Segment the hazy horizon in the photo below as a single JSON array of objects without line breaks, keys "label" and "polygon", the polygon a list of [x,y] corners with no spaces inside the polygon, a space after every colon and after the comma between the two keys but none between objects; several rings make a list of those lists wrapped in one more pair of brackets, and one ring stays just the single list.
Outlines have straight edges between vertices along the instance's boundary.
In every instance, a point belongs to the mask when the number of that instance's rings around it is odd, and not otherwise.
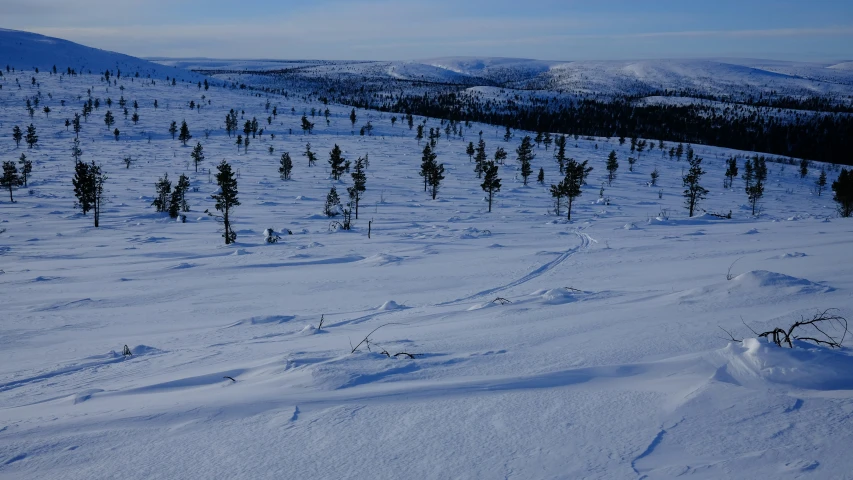
[{"label": "hazy horizon", "polygon": [[853,58],[853,5],[829,0],[809,2],[754,0],[738,2],[731,0],[700,4],[663,0],[652,3],[611,0],[589,4],[579,1],[534,0],[523,4],[503,0],[488,2],[474,1],[461,4],[440,0],[428,4],[371,0],[319,0],[310,4],[261,0],[248,8],[221,0],[125,0],[119,12],[109,0],[80,0],[72,3],[55,0],[33,0],[26,3],[0,4],[0,14],[7,28],[29,31],[140,57],[258,59],[363,60],[405,60],[455,56],[524,58],[567,60],[629,60],[674,58],[753,58],[798,61],[827,61]]}]

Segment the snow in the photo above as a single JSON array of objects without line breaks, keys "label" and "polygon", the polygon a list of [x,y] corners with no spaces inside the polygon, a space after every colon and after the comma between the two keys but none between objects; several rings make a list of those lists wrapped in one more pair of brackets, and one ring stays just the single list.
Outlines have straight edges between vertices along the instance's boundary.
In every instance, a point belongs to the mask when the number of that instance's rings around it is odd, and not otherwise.
[{"label": "snow", "polygon": [[[123,92],[94,76],[60,77],[28,70],[0,78],[0,131],[33,122],[42,137],[36,150],[0,141],[0,157],[9,161],[24,153],[36,163],[29,188],[16,190],[16,204],[0,198],[0,299],[0,478],[339,478],[412,476],[442,478],[847,478],[853,466],[847,451],[853,437],[853,352],[801,344],[787,350],[754,338],[741,319],[757,331],[782,326],[829,307],[851,316],[850,220],[837,218],[831,197],[811,192],[819,165],[802,181],[791,168],[772,163],[760,217],[751,217],[740,179],[732,190],[721,189],[726,158],[736,151],[697,145],[710,194],[700,206],[710,212],[732,212],[731,220],[705,214],[688,219],[682,204],[681,163],[649,151],[627,172],[628,147],[604,138],[569,142],[569,155],[595,167],[569,221],[552,213],[546,185],[521,186],[513,159],[499,169],[503,184],[490,214],[464,147],[483,129],[487,148],[515,150],[523,131],[507,144],[494,128],[473,124],[461,138],[440,138],[436,149],[447,175],[436,202],[423,192],[418,171],[422,148],[405,125],[392,126],[388,114],[358,110],[359,124],[372,120],[374,136],[351,135],[348,107],[331,105],[330,126],[317,117],[314,135],[296,134],[302,112],[318,105],[291,98],[269,97],[282,113],[268,126],[263,98],[246,91],[122,79]],[[119,142],[103,126],[104,105],[93,113],[80,135],[83,160],[101,162],[109,178],[101,228],[73,208],[71,134],[63,126],[91,87],[95,97],[140,101],[138,126],[116,114]],[[366,190],[353,231],[334,231],[320,211],[331,184],[324,159],[335,143],[349,160],[370,153]],[[213,207],[207,170],[224,158],[237,170],[241,204],[233,213],[238,243],[225,247],[216,223],[202,212]],[[154,182],[165,173],[191,177],[186,224],[153,212]],[[244,154],[222,128],[225,113],[232,108],[258,118],[266,131]],[[196,174],[188,153],[167,131],[169,122],[185,120],[208,158]],[[613,184],[604,188],[610,204],[597,202],[609,150],[616,149],[621,165]],[[549,183],[559,176],[551,152],[538,147],[534,170],[541,166]],[[23,100],[38,93],[54,112],[29,119]],[[278,180],[277,159],[286,150],[294,160],[293,181]],[[310,168],[301,153],[307,140],[319,155],[318,165]],[[294,232],[268,245],[263,231]],[[654,167],[661,173],[659,187],[646,186]],[[730,343],[718,327],[732,331],[744,343]],[[186,105],[206,96],[200,111]],[[369,342],[350,352],[369,333]]]}]

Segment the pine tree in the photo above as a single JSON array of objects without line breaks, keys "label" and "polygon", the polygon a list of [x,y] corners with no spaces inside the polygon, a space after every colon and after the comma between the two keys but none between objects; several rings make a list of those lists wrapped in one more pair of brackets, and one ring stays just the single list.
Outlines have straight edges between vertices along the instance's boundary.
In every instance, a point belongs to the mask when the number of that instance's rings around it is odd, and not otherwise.
[{"label": "pine tree", "polygon": [[217,183],[220,189],[218,193],[211,195],[211,197],[215,202],[215,209],[221,213],[221,215],[214,215],[208,211],[207,213],[223,224],[223,236],[226,245],[230,244],[236,241],[237,236],[231,227],[231,212],[233,208],[240,205],[238,197],[237,183],[230,165],[224,159],[217,167],[218,173],[215,175]]},{"label": "pine tree", "polygon": [[91,193],[94,224],[95,229],[99,227],[101,208],[105,182],[107,178],[102,171],[101,166],[92,161],[89,167],[89,190]]},{"label": "pine tree", "polygon": [[512,138],[512,134],[509,126],[506,126],[504,137],[503,137],[505,142],[510,142],[508,141]]},{"label": "pine tree", "polygon": [[658,170],[655,166],[655,168],[650,174],[651,180],[650,185],[652,186],[656,186],[659,175],[660,175]]},{"label": "pine tree", "polygon": [[171,194],[169,205],[169,214],[171,218],[177,218],[181,212],[189,212],[189,206],[186,200],[186,194],[190,187],[189,178],[182,173]]},{"label": "pine tree", "polygon": [[173,141],[175,138],[175,136],[178,130],[176,121],[172,121],[169,128],[169,133],[171,134]]},{"label": "pine tree", "polygon": [[550,133],[549,132],[545,132],[543,142],[545,146],[545,148],[546,152],[549,148],[552,142],[552,137]]},{"label": "pine tree", "polygon": [[559,168],[560,175],[564,174],[565,163],[567,159],[566,155],[566,151],[567,139],[565,135],[560,135],[555,140],[555,144],[556,150],[554,156],[558,164]]},{"label": "pine tree", "polygon": [[633,167],[634,165],[637,161],[637,159],[633,157],[629,157],[628,159],[629,167],[629,171],[632,172],[633,172]]},{"label": "pine tree", "polygon": [[801,158],[799,170],[800,178],[803,179],[808,175],[809,168],[809,162],[806,158],[802,159]]},{"label": "pine tree", "polygon": [[19,126],[15,125],[13,128],[13,132],[12,137],[16,144],[16,148],[19,147],[20,143],[23,138],[23,134]]},{"label": "pine tree", "polygon": [[357,117],[355,108],[354,107],[351,111],[349,118],[351,122],[351,128],[354,128],[354,126],[357,121]]},{"label": "pine tree", "polygon": [[545,178],[544,173],[544,168],[542,167],[541,166],[537,177],[537,182],[542,185],[544,185]]},{"label": "pine tree", "polygon": [[756,181],[762,183],[762,184],[766,182],[768,171],[765,158],[762,156],[755,156],[753,164]]},{"label": "pine tree", "polygon": [[120,140],[119,139],[120,131],[117,127],[113,132],[116,141]]},{"label": "pine tree", "polygon": [[742,177],[745,183],[745,187],[748,193],[750,188],[755,180],[754,168],[751,160],[747,159],[744,165],[744,173]]},{"label": "pine tree", "polygon": [[421,167],[420,173],[418,174],[424,178],[424,190],[426,193],[429,183],[429,177],[432,170],[434,169],[437,156],[431,149],[430,145],[426,145],[423,151]]},{"label": "pine tree", "polygon": [[310,122],[304,114],[301,119],[301,127],[304,133],[312,134],[311,133],[314,127],[314,123]]},{"label": "pine tree", "polygon": [[32,161],[27,158],[25,154],[22,153],[19,159],[18,163],[21,167],[20,172],[24,187],[28,187],[28,180],[30,175],[32,171]]},{"label": "pine tree", "polygon": [[692,217],[699,201],[705,198],[709,191],[699,184],[701,177],[705,172],[701,167],[702,157],[694,156],[689,160],[690,168],[683,178],[683,184],[686,188],[684,191],[685,203],[688,209],[690,218]]},{"label": "pine tree", "polygon": [[361,195],[366,189],[366,183],[365,162],[363,158],[359,156],[354,165],[353,173],[351,174],[353,182],[353,186],[347,189],[350,199],[350,204],[353,206],[355,214],[355,218],[358,219],[358,212]]},{"label": "pine tree", "polygon": [[498,147],[494,155],[494,162],[498,165],[503,165],[505,160],[508,156],[507,152],[505,151],[503,147]]},{"label": "pine tree", "polygon": [[615,150],[612,150],[609,155],[606,164],[606,168],[608,172],[608,186],[612,185],[612,181],[616,178],[616,172],[618,169],[619,165],[617,160],[617,156]]},{"label": "pine tree", "polygon": [[76,138],[74,140],[73,138],[72,152],[72,156],[75,160],[75,165],[80,162],[80,158],[82,154],[82,149],[81,151],[79,144],[80,146],[79,140],[80,139]]},{"label": "pine tree", "polygon": [[91,191],[89,165],[78,160],[75,164],[75,175],[72,182],[76,199],[75,207],[79,207],[84,215],[91,210],[93,202],[93,192]]},{"label": "pine tree", "polygon": [[191,153],[191,157],[195,168],[195,171],[197,174],[199,165],[204,161],[205,157],[203,151],[203,147],[199,141],[193,149]]},{"label": "pine tree", "polygon": [[481,187],[488,195],[488,211],[491,213],[494,194],[500,191],[501,184],[501,180],[498,176],[498,165],[493,162],[487,162],[484,166],[484,171],[485,177]]},{"label": "pine tree", "polygon": [[238,134],[235,142],[237,146],[238,153],[239,153],[239,149],[242,147],[243,143],[243,139],[242,135]]},{"label": "pine tree", "polygon": [[549,191],[555,203],[555,213],[558,217],[560,214],[560,209],[562,202],[562,198],[564,195],[564,186],[563,182],[556,185],[552,184]]},{"label": "pine tree", "polygon": [[309,162],[308,166],[310,167],[315,165],[316,163],[316,155],[315,153],[311,151],[311,146],[310,142],[306,144],[306,149],[304,153],[302,155],[307,157],[307,158]]},{"label": "pine tree", "polygon": [[179,141],[181,141],[184,146],[186,146],[188,141],[192,138],[186,121],[182,121],[182,124],[180,128],[180,132],[178,137]]},{"label": "pine tree", "polygon": [[837,202],[840,215],[846,218],[853,216],[853,170],[848,170],[843,167],[837,180],[833,182],[831,187],[834,193],[833,200]]},{"label": "pine tree", "polygon": [[163,177],[159,178],[155,184],[156,192],[155,198],[150,205],[155,206],[156,212],[165,212],[170,210],[170,197],[172,189],[172,186],[167,173]]},{"label": "pine tree", "polygon": [[678,161],[680,162],[682,157],[684,153],[684,147],[682,143],[679,143],[675,150],[675,157],[676,155]]},{"label": "pine tree", "polygon": [[571,215],[574,199],[582,195],[582,187],[585,183],[587,177],[592,170],[592,167],[587,167],[588,161],[578,162],[574,158],[569,158],[566,163],[565,176],[559,187],[562,192],[562,196],[567,197],[567,220],[571,221]]},{"label": "pine tree", "polygon": [[469,143],[466,149],[466,153],[469,157],[469,162],[473,160],[473,155],[474,155],[476,151],[473,142],[469,142]]},{"label": "pine tree", "polygon": [[429,173],[429,184],[431,188],[431,195],[433,200],[435,200],[440,186],[441,181],[445,178],[443,174],[444,174],[445,169],[443,164],[436,164],[433,159],[433,167]]},{"label": "pine tree", "polygon": [[138,114],[139,113],[134,112],[131,118],[135,126],[137,124],[140,118]]},{"label": "pine tree", "polygon": [[324,214],[328,217],[333,217],[337,216],[340,212],[341,207],[340,200],[336,190],[336,186],[332,186],[327,196],[326,201],[324,207]]},{"label": "pine tree", "polygon": [[39,138],[36,132],[36,129],[32,123],[27,128],[27,132],[25,138],[26,143],[28,144],[28,148],[31,149],[38,143]]},{"label": "pine tree", "polygon": [[538,148],[541,143],[542,143],[543,139],[543,135],[542,131],[537,131],[537,133],[535,137],[534,136],[534,141],[536,144]]},{"label": "pine tree", "polygon": [[107,128],[110,129],[115,124],[115,120],[113,115],[109,109],[105,114],[104,118],[104,122]]},{"label": "pine tree", "polygon": [[755,215],[758,202],[763,197],[764,189],[762,181],[756,181],[745,189],[748,196],[748,199],[752,207],[752,215]]},{"label": "pine tree", "polygon": [[419,124],[417,127],[416,132],[416,138],[418,142],[419,146],[421,141],[424,137],[424,128],[423,124]]},{"label": "pine tree", "polygon": [[816,189],[818,196],[821,196],[823,190],[824,190],[827,183],[827,178],[826,173],[823,168],[819,177],[816,182]]},{"label": "pine tree", "polygon": [[731,188],[733,185],[733,180],[737,177],[738,173],[737,159],[735,157],[731,157],[726,161],[727,167],[725,174],[726,180],[724,183],[724,188]]},{"label": "pine tree", "polygon": [[10,161],[4,161],[2,166],[3,168],[3,174],[0,178],[0,186],[9,190],[9,194],[10,202],[14,204],[13,193],[12,191],[24,183],[20,176],[14,162]]},{"label": "pine tree", "polygon": [[486,145],[483,139],[481,138],[478,143],[478,147],[476,149],[474,158],[475,162],[475,172],[478,176],[478,178],[481,178],[483,172],[484,166],[487,160]]},{"label": "pine tree", "polygon": [[80,119],[80,115],[76,113],[73,121],[72,122],[73,131],[75,132],[75,137],[79,137],[79,134],[82,128],[81,125]]},{"label": "pine tree", "polygon": [[350,171],[350,162],[343,157],[341,150],[337,144],[335,144],[333,149],[330,153],[330,157],[328,162],[330,166],[330,171],[331,175],[334,180],[339,180],[344,173]]},{"label": "pine tree", "polygon": [[291,178],[291,174],[293,166],[293,163],[290,157],[289,153],[286,152],[281,155],[280,164],[278,171],[282,180],[288,180]]},{"label": "pine tree", "polygon": [[530,136],[525,136],[522,140],[521,145],[516,149],[517,159],[521,165],[521,174],[523,178],[523,183],[526,187],[528,181],[528,177],[532,174],[531,162],[535,157],[533,150],[532,140]]}]

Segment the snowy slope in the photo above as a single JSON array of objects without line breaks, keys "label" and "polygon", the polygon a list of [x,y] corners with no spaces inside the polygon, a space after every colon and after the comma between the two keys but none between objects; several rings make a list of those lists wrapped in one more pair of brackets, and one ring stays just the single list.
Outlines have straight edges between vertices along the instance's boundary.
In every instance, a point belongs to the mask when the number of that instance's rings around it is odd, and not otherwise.
[{"label": "snowy slope", "polygon": [[171,68],[134,57],[114,52],[89,47],[65,40],[17,30],[0,29],[0,67],[4,68],[8,65],[17,69],[30,70],[37,68],[43,71],[48,71],[54,67],[63,72],[68,68],[74,69],[79,73],[95,73],[120,70],[126,75],[134,75],[138,72],[141,77],[165,79],[166,76],[175,77],[181,80],[196,81],[204,77],[180,68]]},{"label": "snowy slope", "polygon": [[[301,114],[321,105],[275,96],[263,98],[244,91],[122,80],[122,91],[90,75],[64,79],[26,70],[0,78],[0,131],[33,122],[41,136],[37,149],[0,141],[0,159],[16,160],[23,152],[36,163],[29,187],[16,190],[16,204],[0,196],[0,411],[0,478],[391,478],[590,478],[848,478],[853,465],[847,450],[853,438],[853,351],[799,346],[793,352],[752,340],[729,344],[718,325],[740,337],[753,337],[740,318],[759,331],[832,307],[853,318],[853,278],[849,269],[851,221],[837,218],[831,196],[812,193],[818,165],[802,181],[792,167],[771,163],[761,217],[751,217],[740,179],[731,190],[722,189],[724,158],[740,153],[698,145],[710,194],[700,207],[734,217],[685,216],[680,175],[685,164],[647,150],[629,173],[627,148],[613,139],[569,140],[568,154],[595,167],[569,222],[553,214],[546,186],[560,178],[551,152],[537,147],[533,167],[545,171],[546,185],[522,185],[513,153],[500,171],[503,183],[491,214],[464,147],[482,131],[490,155],[500,145],[512,153],[525,132],[504,143],[502,129],[475,124],[437,142],[446,177],[436,201],[424,193],[418,172],[422,148],[406,125],[392,126],[389,115],[359,110],[356,128],[349,126],[349,107],[332,105],[329,124],[317,116],[313,135],[298,134]],[[103,124],[104,106],[94,112],[80,134],[83,161],[100,161],[109,177],[101,228],[73,207],[71,134],[62,123],[77,110],[69,105],[91,87],[94,98],[123,97],[140,102],[138,126],[114,112],[121,135],[117,141]],[[369,153],[367,189],[354,231],[334,231],[321,209],[332,184],[342,196],[351,181],[331,182],[325,160],[336,143],[350,160]],[[223,246],[218,226],[203,210],[213,208],[208,170],[224,158],[235,167],[241,204],[233,213],[238,243]],[[154,182],[165,173],[192,178],[186,224],[153,211]],[[223,130],[224,113],[233,108],[259,120],[265,132],[242,151]],[[186,119],[194,137],[186,148],[168,134],[169,123]],[[604,160],[615,149],[622,165],[612,186],[605,185]],[[53,113],[29,118],[24,104],[39,93]],[[288,151],[295,162],[292,181],[278,179],[278,157]],[[206,158],[197,174],[189,163],[194,142],[202,142]],[[307,141],[320,156],[312,168],[302,155]],[[264,229],[281,231],[281,243],[265,244]],[[369,346],[351,352],[353,346],[378,326]],[[351,134],[370,119],[375,136]],[[661,185],[648,187],[649,173],[657,167]],[[267,100],[282,113],[268,123]],[[201,110],[189,110],[188,101],[203,101]],[[440,120],[416,118],[434,129]],[[120,353],[126,344],[134,354],[126,359]]]}]

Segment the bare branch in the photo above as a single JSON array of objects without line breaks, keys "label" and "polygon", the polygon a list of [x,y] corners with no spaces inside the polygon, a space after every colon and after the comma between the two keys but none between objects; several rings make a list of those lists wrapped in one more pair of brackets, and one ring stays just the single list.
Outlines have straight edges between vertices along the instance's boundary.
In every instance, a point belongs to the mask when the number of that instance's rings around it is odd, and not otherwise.
[{"label": "bare branch", "polygon": [[395,322],[391,322],[378,326],[367,335],[354,347],[352,347],[351,353],[354,353],[361,345],[366,343],[369,350],[369,342],[370,344],[369,338],[372,334],[381,328],[385,326],[392,325],[403,325],[405,324]]}]

